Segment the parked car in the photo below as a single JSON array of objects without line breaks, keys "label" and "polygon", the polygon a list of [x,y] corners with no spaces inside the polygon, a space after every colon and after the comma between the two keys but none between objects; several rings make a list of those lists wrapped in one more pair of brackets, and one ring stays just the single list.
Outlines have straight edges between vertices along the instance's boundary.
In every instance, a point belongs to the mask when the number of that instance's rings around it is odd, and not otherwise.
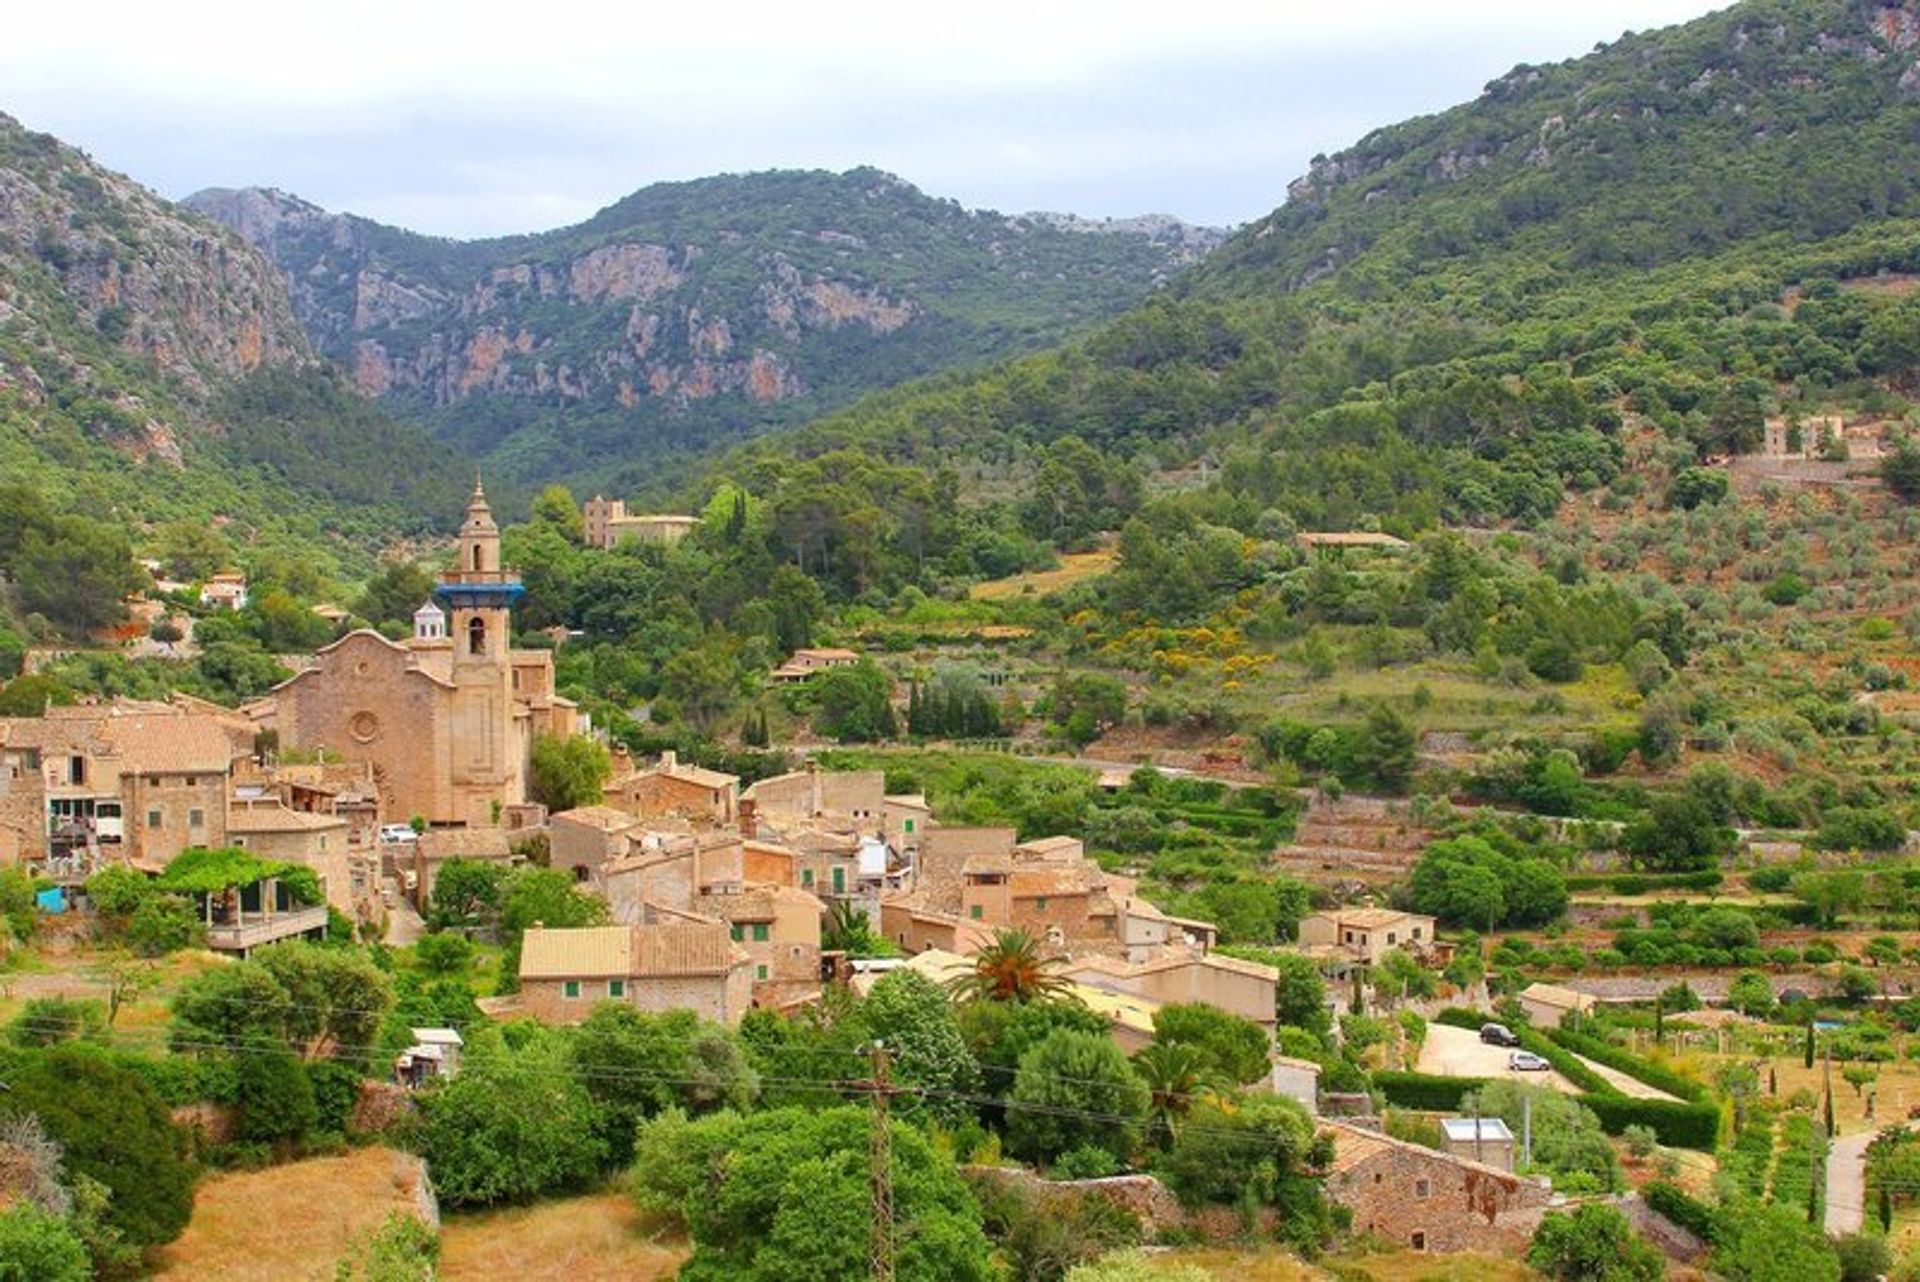
[{"label": "parked car", "polygon": [[1495,1023],[1486,1023],[1481,1026],[1479,1033],[1480,1041],[1485,1044],[1506,1047],[1517,1047],[1521,1044],[1519,1038],[1503,1024]]},{"label": "parked car", "polygon": [[380,844],[402,844],[417,843],[418,835],[409,824],[385,824],[379,830],[378,839]]},{"label": "parked car", "polygon": [[1521,1050],[1511,1051],[1509,1058],[1509,1069],[1516,1071],[1547,1071],[1550,1067],[1549,1061],[1536,1054]]}]

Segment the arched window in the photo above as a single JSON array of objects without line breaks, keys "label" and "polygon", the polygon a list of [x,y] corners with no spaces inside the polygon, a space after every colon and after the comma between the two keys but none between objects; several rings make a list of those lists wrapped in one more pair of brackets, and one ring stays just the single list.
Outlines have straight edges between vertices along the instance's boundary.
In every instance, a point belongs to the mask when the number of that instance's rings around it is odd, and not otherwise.
[{"label": "arched window", "polygon": [[468,628],[469,654],[478,656],[486,654],[486,625],[484,620],[478,616],[469,620]]},{"label": "arched window", "polygon": [[482,548],[476,543],[472,549],[472,570],[477,572],[482,569]]}]

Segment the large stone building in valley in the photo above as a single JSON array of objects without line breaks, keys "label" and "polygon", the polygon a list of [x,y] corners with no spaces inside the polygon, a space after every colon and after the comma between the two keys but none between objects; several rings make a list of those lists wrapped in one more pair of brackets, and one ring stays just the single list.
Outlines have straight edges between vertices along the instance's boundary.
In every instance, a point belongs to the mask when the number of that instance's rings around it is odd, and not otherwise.
[{"label": "large stone building in valley", "polygon": [[416,614],[414,637],[401,644],[361,629],[316,652],[312,666],[285,682],[251,710],[264,729],[276,731],[281,748],[328,752],[371,767],[383,817],[394,822],[419,817],[434,826],[487,826],[512,821],[514,810],[527,804],[530,754],[536,736],[576,733],[576,705],[556,694],[551,653],[511,648],[510,609],[523,590],[518,575],[501,565],[500,534],[480,486],[476,486],[458,537],[458,568],[441,575],[433,604]]}]

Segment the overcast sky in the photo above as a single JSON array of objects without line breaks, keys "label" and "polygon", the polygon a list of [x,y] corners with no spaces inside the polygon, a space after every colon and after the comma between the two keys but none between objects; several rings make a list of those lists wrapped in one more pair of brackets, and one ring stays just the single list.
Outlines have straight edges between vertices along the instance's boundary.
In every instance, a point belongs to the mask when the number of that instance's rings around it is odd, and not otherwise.
[{"label": "overcast sky", "polygon": [[955,5],[790,0],[786,3],[423,3],[334,0],[322,5],[123,0],[103,6],[15,5],[0,43],[0,108],[176,198],[206,186],[275,185],[326,206],[433,233],[477,237],[571,224],[646,183],[762,168],[882,166],[935,195],[1012,213],[1043,208],[1103,217],[1162,211],[1203,223],[1236,224],[1271,210],[1314,153],[1337,151],[1373,128],[1467,99],[1515,64],[1572,58],[1625,31],[1671,24],[1722,6],[1709,0],[1412,0],[1159,3],[975,0]]}]

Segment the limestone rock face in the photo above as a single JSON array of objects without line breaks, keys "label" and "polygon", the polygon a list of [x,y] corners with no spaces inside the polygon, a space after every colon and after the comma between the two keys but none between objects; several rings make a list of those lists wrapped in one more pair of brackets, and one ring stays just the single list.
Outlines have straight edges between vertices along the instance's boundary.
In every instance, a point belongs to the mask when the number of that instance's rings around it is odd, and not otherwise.
[{"label": "limestone rock face", "polygon": [[[1166,217],[1097,221],[1050,214],[1004,217],[929,198],[898,179],[871,169],[841,174],[788,172],[725,177],[643,189],[574,228],[490,241],[458,242],[415,235],[268,190],[208,190],[186,202],[263,249],[284,273],[295,309],[314,343],[348,369],[354,386],[482,454],[497,448],[519,464],[546,457],[558,433],[575,465],[645,454],[654,443],[684,448],[800,418],[909,377],[1036,347],[1137,302],[1225,235]],[[510,448],[522,429],[538,433],[543,451]],[[463,437],[475,420],[487,423],[485,437]]]},{"label": "limestone rock face", "polygon": [[49,340],[62,325],[76,323],[132,353],[150,357],[163,373],[196,393],[261,367],[311,360],[311,348],[292,310],[285,285],[270,263],[240,235],[180,209],[127,178],[95,164],[81,152],[0,114],[0,255],[13,279],[5,294],[9,315],[24,316],[35,333]]}]

